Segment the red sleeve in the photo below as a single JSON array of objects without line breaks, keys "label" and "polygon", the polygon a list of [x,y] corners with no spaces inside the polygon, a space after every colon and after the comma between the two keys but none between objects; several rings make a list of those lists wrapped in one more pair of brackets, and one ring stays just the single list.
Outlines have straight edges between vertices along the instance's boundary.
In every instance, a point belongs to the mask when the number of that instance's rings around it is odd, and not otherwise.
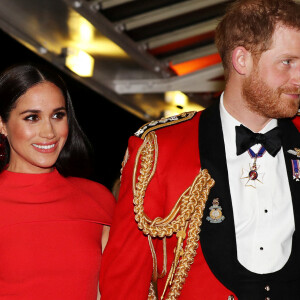
[{"label": "red sleeve", "polygon": [[[108,244],[104,252],[102,260],[100,276],[100,282],[101,300],[112,300],[136,299],[138,300],[147,299],[152,273],[152,258],[147,237],[139,230],[135,221],[134,214],[133,196],[132,187],[132,177],[136,154],[139,147],[143,141],[136,137],[131,137],[129,141],[128,152],[129,150],[129,158],[123,170],[118,203],[115,211]],[[150,197],[155,197],[155,191],[150,191]]]}]

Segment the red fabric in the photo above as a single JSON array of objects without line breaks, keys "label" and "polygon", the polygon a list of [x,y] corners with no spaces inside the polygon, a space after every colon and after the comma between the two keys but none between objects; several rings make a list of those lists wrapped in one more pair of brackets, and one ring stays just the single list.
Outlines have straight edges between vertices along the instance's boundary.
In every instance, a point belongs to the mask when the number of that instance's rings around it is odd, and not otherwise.
[{"label": "red fabric", "polygon": [[88,180],[77,178],[64,178],[56,170],[46,174],[22,174],[5,171],[0,174],[0,189],[1,193],[0,206],[0,300],[69,300],[96,300],[101,258],[101,236],[103,225],[110,224],[115,201],[112,195],[104,186]]},{"label": "red fabric", "polygon": [[[129,159],[123,170],[121,187],[118,203],[112,225],[109,241],[103,256],[100,279],[101,300],[122,300],[126,299],[141,300],[146,300],[152,273],[152,257],[147,238],[138,228],[134,218],[132,184],[132,176],[136,153],[142,142],[138,137],[131,137],[129,143]],[[158,144],[158,162],[156,172],[147,189],[144,204],[146,214],[152,219],[159,216],[164,217],[170,212],[179,197],[192,183],[200,170],[200,165],[198,136],[199,112],[193,119],[176,125],[157,130]],[[234,295],[220,283],[211,272],[203,256],[199,245],[195,259],[184,285],[179,300],[213,300],[228,299],[228,295]],[[168,272],[174,257],[174,250],[177,240],[175,236],[167,239],[168,263]],[[162,242],[158,239],[153,239],[158,261],[159,273],[163,265],[162,248]],[[158,291],[161,296],[166,277],[158,282]]]},{"label": "red fabric", "polygon": [[294,124],[298,130],[299,132],[300,130],[300,116],[297,116],[292,120]]}]

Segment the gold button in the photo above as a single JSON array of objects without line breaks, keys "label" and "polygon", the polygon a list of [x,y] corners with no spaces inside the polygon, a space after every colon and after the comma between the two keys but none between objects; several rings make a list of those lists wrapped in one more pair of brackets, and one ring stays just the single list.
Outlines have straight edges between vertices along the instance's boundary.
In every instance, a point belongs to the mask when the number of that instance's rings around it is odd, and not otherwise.
[{"label": "gold button", "polygon": [[270,286],[267,285],[266,287],[265,285],[265,289],[266,291],[270,291]]}]

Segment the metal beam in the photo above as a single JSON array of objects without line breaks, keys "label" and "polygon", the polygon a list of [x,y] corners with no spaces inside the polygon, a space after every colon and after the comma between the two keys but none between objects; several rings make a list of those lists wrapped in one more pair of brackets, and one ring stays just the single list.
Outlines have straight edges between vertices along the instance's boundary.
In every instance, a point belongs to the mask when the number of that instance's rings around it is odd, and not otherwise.
[{"label": "metal beam", "polygon": [[94,27],[124,50],[130,56],[143,67],[156,73],[164,77],[168,77],[174,75],[165,63],[161,62],[147,52],[142,46],[135,43],[126,35],[116,27],[104,16],[100,13],[93,3],[70,0],[63,0],[91,23],[95,26]]},{"label": "metal beam", "polygon": [[139,42],[140,45],[144,45],[145,48],[152,49],[160,47],[175,42],[195,36],[214,31],[219,21],[220,20],[215,18],[211,20],[194,25],[177,30],[176,30],[163,34],[143,40]]},{"label": "metal beam", "polygon": [[190,0],[188,1],[184,1],[180,3],[171,5],[158,9],[153,10],[149,12],[141,14],[119,21],[116,23],[118,26],[123,25],[126,30],[130,30],[138,28],[147,25],[181,15],[200,9],[214,5],[219,3],[226,2],[226,0],[201,0],[203,1],[195,0]]},{"label": "metal beam", "polygon": [[215,45],[214,44],[206,46],[202,47],[201,47],[188,51],[175,55],[167,57],[163,60],[167,63],[172,62],[173,64],[177,64],[191,60],[202,57],[217,53],[218,51]]},{"label": "metal beam", "polygon": [[175,77],[167,79],[158,79],[124,80],[116,80],[112,81],[113,86],[112,87],[116,93],[120,94],[153,93],[160,93],[164,92],[169,91],[179,90],[183,92],[210,92],[223,91],[225,82],[221,80],[214,81],[213,78],[217,78],[223,75],[223,68],[221,64],[219,64],[184,76]]},{"label": "metal beam", "polygon": [[135,0],[101,0],[99,1],[98,1],[101,6],[101,9],[106,9],[120,5],[127,3],[137,1]]},{"label": "metal beam", "polygon": [[[19,42],[24,46],[32,51],[44,59],[51,63],[63,72],[67,74],[96,92],[102,95],[113,103],[126,110],[139,118],[143,119],[146,121],[153,119],[153,116],[145,115],[145,112],[137,107],[132,107],[128,102],[124,101],[124,97],[112,90],[106,82],[101,77],[100,81],[98,76],[95,76],[95,78],[85,78],[78,76],[74,73],[68,70],[65,66],[64,62],[64,58],[57,54],[50,51],[36,41],[32,39],[32,37],[23,32],[21,28],[17,28],[5,20],[1,13],[0,9],[0,28],[11,36]],[[105,74],[102,75],[105,77]]]}]

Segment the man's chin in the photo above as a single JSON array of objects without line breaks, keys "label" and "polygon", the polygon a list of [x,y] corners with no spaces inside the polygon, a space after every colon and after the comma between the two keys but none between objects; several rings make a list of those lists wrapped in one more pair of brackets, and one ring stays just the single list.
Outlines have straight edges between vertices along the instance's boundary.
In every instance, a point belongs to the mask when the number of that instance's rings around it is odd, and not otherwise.
[{"label": "man's chin", "polygon": [[278,119],[289,118],[293,118],[297,115],[298,111],[298,109],[289,109],[291,110],[286,110],[271,114],[268,114],[268,118]]}]

